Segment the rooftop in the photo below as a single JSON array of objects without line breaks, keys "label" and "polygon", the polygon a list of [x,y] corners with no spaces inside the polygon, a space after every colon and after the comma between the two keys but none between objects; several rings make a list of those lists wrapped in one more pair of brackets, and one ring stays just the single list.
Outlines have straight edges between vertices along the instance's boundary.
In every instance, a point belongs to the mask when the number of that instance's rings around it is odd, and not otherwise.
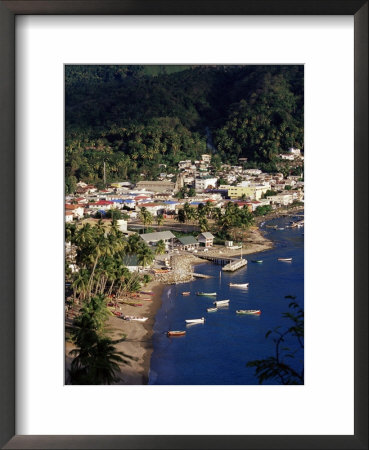
[{"label": "rooftop", "polygon": [[175,236],[171,231],[161,231],[163,232],[158,232],[148,233],[140,235],[141,238],[146,242],[153,242],[161,240],[168,240],[176,237]]},{"label": "rooftop", "polygon": [[198,243],[196,239],[192,236],[186,236],[178,238],[178,239],[182,245],[187,245],[196,244]]}]

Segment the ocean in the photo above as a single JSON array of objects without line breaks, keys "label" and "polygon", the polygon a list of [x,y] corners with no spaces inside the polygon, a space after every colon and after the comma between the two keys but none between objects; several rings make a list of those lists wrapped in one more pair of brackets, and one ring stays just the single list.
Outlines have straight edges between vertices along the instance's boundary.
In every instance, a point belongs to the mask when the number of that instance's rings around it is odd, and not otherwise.
[{"label": "ocean", "polygon": [[[304,228],[285,228],[289,223],[291,216],[268,221],[262,228],[266,237],[274,241],[274,249],[245,256],[248,261],[247,266],[232,273],[221,272],[222,266],[209,263],[196,265],[196,272],[211,275],[211,279],[198,279],[192,282],[165,287],[163,292],[162,305],[156,316],[153,338],[153,351],[150,364],[149,385],[254,385],[259,383],[254,368],[245,367],[248,361],[266,358],[275,354],[275,346],[272,335],[266,338],[267,331],[279,326],[281,331],[292,325],[290,321],[282,316],[289,308],[290,302],[295,301],[302,309],[304,305]],[[230,299],[229,306],[212,313],[207,313],[207,308],[212,307],[215,300]],[[302,369],[304,357],[303,352],[300,348],[289,362],[297,369]],[[237,315],[235,311],[241,309],[261,309],[261,316]],[[186,330],[186,335],[181,337],[166,337],[167,330]],[[186,325],[184,320],[205,317],[205,324]],[[249,283],[248,289],[229,287],[229,283]],[[196,292],[217,292],[217,297],[196,296]],[[297,349],[295,338],[282,344],[292,349]],[[279,257],[293,258],[292,262],[278,262]],[[280,384],[279,380],[269,380],[263,384]],[[182,291],[190,291],[190,296],[181,296]],[[263,260],[261,264],[250,262],[253,260]],[[268,228],[275,224],[279,229]],[[284,298],[292,295],[295,299]]]}]

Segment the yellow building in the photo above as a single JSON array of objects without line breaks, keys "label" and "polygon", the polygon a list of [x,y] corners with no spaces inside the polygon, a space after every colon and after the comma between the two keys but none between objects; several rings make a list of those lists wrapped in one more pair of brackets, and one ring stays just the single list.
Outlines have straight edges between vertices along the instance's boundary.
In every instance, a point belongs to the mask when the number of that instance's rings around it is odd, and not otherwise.
[{"label": "yellow building", "polygon": [[240,198],[244,195],[246,198],[250,198],[252,200],[258,200],[261,198],[262,194],[266,192],[267,191],[267,187],[263,186],[246,186],[248,187],[240,186],[229,186],[228,189],[228,196],[232,199],[236,199]]}]

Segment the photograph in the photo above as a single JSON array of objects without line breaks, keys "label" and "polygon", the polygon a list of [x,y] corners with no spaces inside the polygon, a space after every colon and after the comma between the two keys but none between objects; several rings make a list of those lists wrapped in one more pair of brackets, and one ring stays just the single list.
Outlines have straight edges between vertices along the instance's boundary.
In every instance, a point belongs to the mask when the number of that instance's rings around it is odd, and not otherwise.
[{"label": "photograph", "polygon": [[65,64],[64,69],[65,293],[63,306],[65,346],[64,384],[73,385],[304,385],[304,64],[212,65],[147,65]]}]

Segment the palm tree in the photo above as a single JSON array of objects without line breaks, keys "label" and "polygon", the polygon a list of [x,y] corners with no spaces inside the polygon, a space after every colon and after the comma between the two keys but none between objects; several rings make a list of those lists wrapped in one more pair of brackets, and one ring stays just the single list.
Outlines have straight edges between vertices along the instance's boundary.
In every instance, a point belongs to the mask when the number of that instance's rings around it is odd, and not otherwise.
[{"label": "palm tree", "polygon": [[156,246],[155,251],[156,254],[164,254],[166,249],[166,248],[165,244],[163,240],[159,240]]},{"label": "palm tree", "polygon": [[151,264],[154,259],[154,255],[150,248],[146,245],[145,246],[141,246],[141,247],[138,252],[137,257],[138,255],[138,260],[140,264],[141,265],[145,267],[150,264]]},{"label": "palm tree", "polygon": [[158,214],[160,215],[157,215],[156,219],[158,227],[159,226],[161,226],[164,220],[164,216],[162,214]]},{"label": "palm tree", "polygon": [[152,214],[145,208],[147,207],[142,207],[140,211],[139,216],[140,220],[143,222],[144,226],[145,227],[147,226],[145,225],[151,224],[153,219]]},{"label": "palm tree", "polygon": [[79,298],[83,299],[86,297],[88,286],[89,277],[89,273],[87,269],[82,269],[75,273],[74,281],[73,279],[72,285],[74,296],[74,301],[76,300],[77,296],[77,294],[79,294]]},{"label": "palm tree", "polygon": [[129,364],[129,359],[133,358],[121,352],[116,351],[111,339],[106,337],[100,337],[93,329],[87,329],[83,340],[77,341],[77,347],[70,352],[70,355],[74,356],[69,373],[69,383],[75,385],[108,385],[119,381],[118,374],[120,370],[119,363]]},{"label": "palm tree", "polygon": [[213,208],[212,203],[209,201],[207,201],[204,206],[204,212],[206,217],[209,218],[211,217]]},{"label": "palm tree", "polygon": [[66,223],[65,226],[65,241],[68,242],[73,242],[74,237],[76,233],[76,225],[73,223]]}]

